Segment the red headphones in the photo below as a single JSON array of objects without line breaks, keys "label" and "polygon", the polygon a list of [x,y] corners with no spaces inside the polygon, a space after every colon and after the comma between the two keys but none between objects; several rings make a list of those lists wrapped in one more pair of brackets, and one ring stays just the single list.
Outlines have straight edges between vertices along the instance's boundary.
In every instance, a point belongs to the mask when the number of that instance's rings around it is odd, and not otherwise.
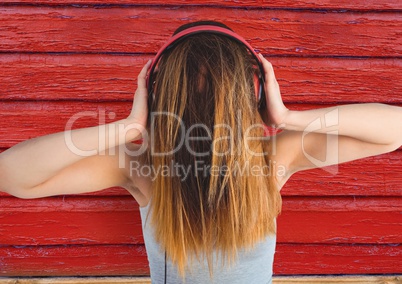
[{"label": "red headphones", "polygon": [[165,51],[171,48],[184,39],[192,35],[200,33],[211,33],[225,36],[242,44],[247,48],[251,55],[255,60],[257,62],[258,68],[254,75],[254,84],[256,97],[259,109],[265,105],[264,82],[264,70],[260,59],[257,54],[248,42],[243,38],[228,28],[219,23],[214,24],[214,22],[199,22],[190,27],[183,30],[173,35],[162,47],[157,53],[150,66],[147,81],[147,85],[149,97],[149,106],[153,99],[154,71],[160,59]]}]

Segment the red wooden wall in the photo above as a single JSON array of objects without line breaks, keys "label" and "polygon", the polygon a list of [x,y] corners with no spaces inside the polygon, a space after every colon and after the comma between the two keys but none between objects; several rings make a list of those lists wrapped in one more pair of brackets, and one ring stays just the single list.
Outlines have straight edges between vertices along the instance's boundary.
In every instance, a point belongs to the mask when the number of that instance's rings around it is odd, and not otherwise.
[{"label": "red wooden wall", "polygon": [[[267,1],[259,0],[229,1],[199,0],[190,1],[178,0],[126,0],[122,1],[72,0],[15,1],[7,0],[0,3],[0,150],[5,149],[28,138],[63,130],[68,119],[75,113],[86,110],[116,114],[117,119],[128,115],[135,86],[136,75],[147,59],[151,58],[177,26],[199,19],[221,20],[243,36],[273,62],[285,101],[290,108],[302,109],[349,102],[380,102],[402,105],[402,2],[398,0],[357,1],[335,0],[285,0]],[[295,175],[283,190],[283,213],[279,220],[278,243],[274,271],[276,275],[307,274],[387,274],[402,273],[402,150],[346,164],[331,169],[335,174],[322,170],[309,171]],[[55,197],[33,200],[21,200],[0,193],[0,276],[111,275],[147,275],[148,270],[137,204],[124,190],[114,188],[88,195]],[[77,121],[77,126],[89,126],[99,123],[99,118],[88,118]]]}]

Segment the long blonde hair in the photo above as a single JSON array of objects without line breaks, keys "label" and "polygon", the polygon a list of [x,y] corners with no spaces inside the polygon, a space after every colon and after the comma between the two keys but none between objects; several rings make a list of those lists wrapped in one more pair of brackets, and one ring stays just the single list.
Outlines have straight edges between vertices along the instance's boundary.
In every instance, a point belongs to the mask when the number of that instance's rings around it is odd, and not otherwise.
[{"label": "long blonde hair", "polygon": [[[263,122],[258,114],[253,82],[254,63],[246,48],[240,44],[220,35],[206,34],[199,34],[188,37],[164,54],[159,64],[155,82],[154,100],[150,108],[149,130],[152,134],[152,139],[148,154],[149,163],[160,172],[154,178],[152,196],[150,206],[150,219],[155,231],[155,239],[165,251],[167,256],[177,267],[182,276],[195,258],[199,259],[206,258],[212,276],[213,266],[213,253],[217,251],[228,264],[235,259],[237,251],[241,248],[249,248],[269,235],[275,233],[275,220],[281,209],[281,198],[275,182],[274,168],[270,160],[271,142],[263,140],[264,135]],[[188,175],[184,172],[189,169]]]}]

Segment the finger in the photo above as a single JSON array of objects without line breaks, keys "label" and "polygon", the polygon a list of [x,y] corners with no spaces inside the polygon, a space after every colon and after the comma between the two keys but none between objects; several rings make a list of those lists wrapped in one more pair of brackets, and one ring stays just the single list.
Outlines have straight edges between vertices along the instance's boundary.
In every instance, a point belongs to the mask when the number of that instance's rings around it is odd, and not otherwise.
[{"label": "finger", "polygon": [[276,79],[272,64],[266,59],[265,59],[261,53],[258,54],[261,60],[265,74],[265,80],[268,84],[269,85],[275,83],[276,83]]},{"label": "finger", "polygon": [[139,88],[146,88],[146,80],[148,68],[149,68],[152,61],[150,60],[149,60],[142,69],[137,78],[138,89]]}]

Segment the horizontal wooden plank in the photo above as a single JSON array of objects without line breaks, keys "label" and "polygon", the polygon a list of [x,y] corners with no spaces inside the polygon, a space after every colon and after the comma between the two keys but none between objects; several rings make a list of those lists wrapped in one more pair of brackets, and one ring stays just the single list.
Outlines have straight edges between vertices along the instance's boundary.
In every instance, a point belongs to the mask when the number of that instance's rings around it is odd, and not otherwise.
[{"label": "horizontal wooden plank", "polygon": [[74,198],[68,197],[32,200],[19,200],[2,197],[0,201],[1,207],[0,216],[0,245],[28,245],[81,244],[89,245],[94,244],[143,244],[141,224],[137,203],[131,197],[113,198]]},{"label": "horizontal wooden plank", "polygon": [[[328,169],[318,169],[300,172],[292,176],[284,187],[281,192],[281,196],[343,196],[347,195],[354,196],[393,196],[402,197],[402,191],[401,182],[402,174],[402,151],[401,150],[390,153],[342,164],[337,168],[334,166]],[[126,190],[118,187],[115,187],[92,193],[82,194],[80,196],[131,196]],[[0,192],[0,196],[10,196],[5,193]]]},{"label": "horizontal wooden plank", "polygon": [[[400,284],[402,280],[402,276],[398,275],[379,275],[371,276],[367,275],[347,276],[277,276],[273,275],[273,284],[291,284],[298,283],[332,284],[336,283],[355,284]],[[43,278],[33,277],[25,278],[19,277],[17,278],[5,277],[0,279],[0,284],[151,284],[151,280],[150,277],[57,277]]]},{"label": "horizontal wooden plank", "polygon": [[322,195],[334,196],[345,195],[353,195],[402,196],[402,151],[396,151],[391,153],[359,160],[327,168],[310,170],[297,173],[293,175],[281,191],[281,195],[303,195],[307,196]]},{"label": "horizontal wooden plank", "polygon": [[[394,207],[398,202],[402,205],[401,200],[395,199],[389,199],[387,204],[392,204],[384,211],[377,206],[388,206],[384,204],[380,205],[374,200],[365,204],[360,203],[359,201],[339,202],[337,198],[331,198],[322,202],[307,201],[308,197],[306,201],[294,200],[289,200],[285,199],[282,215],[278,218],[278,242],[289,243],[389,243],[400,244],[401,240],[398,236],[402,234],[402,221],[401,210]],[[327,203],[332,203],[345,208],[333,208]],[[371,206],[370,212],[366,211],[365,206]],[[302,210],[300,206],[305,206]],[[293,208],[296,204],[297,208]]]},{"label": "horizontal wooden plank", "polygon": [[4,72],[1,73],[1,100],[61,100],[65,99],[80,100],[90,100],[94,101],[107,100],[126,101],[132,99],[136,88],[136,79],[139,72],[150,56],[92,55],[18,54],[0,54],[0,64]]},{"label": "horizontal wooden plank", "polygon": [[[0,75],[0,100],[75,100],[98,101],[106,100],[111,101],[127,101],[132,99],[136,86],[136,77],[142,67],[151,56],[97,55],[80,54],[76,55],[22,54],[0,54],[0,63],[2,71]],[[322,103],[373,102],[402,103],[402,81],[398,79],[402,71],[402,59],[380,59],[310,58],[293,58],[271,57],[269,59],[275,67],[276,74],[285,102]]]},{"label": "horizontal wooden plank", "polygon": [[[262,0],[241,0],[243,1],[229,0],[222,1],[214,0],[194,0],[190,1],[186,0],[148,0],[144,1],[132,0],[70,0],[66,1],[56,0],[40,0],[38,1],[34,1],[35,4],[50,5],[70,5],[68,4],[80,5],[161,5],[165,6],[170,5],[192,5],[232,7],[253,8],[263,8],[302,9],[333,9],[342,10],[346,9],[351,10],[376,10],[381,11],[398,10],[402,10],[402,3],[398,0],[380,0],[376,1],[358,0],[352,2],[344,0],[301,0],[297,1],[287,0],[268,1]],[[17,1],[13,0],[6,0],[2,3],[25,4],[29,4],[33,2],[32,0],[21,0]]]},{"label": "horizontal wooden plank", "polygon": [[[359,160],[339,165],[338,169],[331,167],[331,171],[325,171],[328,169],[319,169],[300,172],[292,176],[284,187],[281,192],[281,196],[343,196],[347,195],[356,196],[393,196],[402,197],[402,180],[402,168],[401,164],[402,158],[402,151],[400,150],[391,153]],[[131,196],[124,188],[114,187],[96,192],[83,194],[79,196]],[[0,196],[10,196],[0,191]]]},{"label": "horizontal wooden plank", "polygon": [[[0,284],[151,284],[151,278],[146,276],[142,277],[132,277],[128,276],[124,277],[94,277],[47,277],[43,278],[35,277],[29,277],[25,278],[21,277],[4,277],[0,278]],[[382,279],[391,279],[385,277]]]},{"label": "horizontal wooden plank", "polygon": [[387,57],[402,56],[402,39],[398,34],[402,24],[401,16],[397,13],[335,13],[292,10],[261,9],[251,10],[234,8],[230,9],[210,7],[167,7],[161,10],[158,6],[96,9],[90,8],[3,6],[0,10],[0,18],[2,22],[0,51],[27,52],[84,52],[155,53],[164,41],[182,24],[207,18],[211,20],[221,20],[247,39],[258,50],[270,55],[327,56],[374,56]]},{"label": "horizontal wooden plank", "polygon": [[[402,197],[402,150],[394,152],[355,161],[328,168],[303,171],[293,175],[281,191],[281,196],[343,196],[347,195],[354,196],[393,196]],[[83,194],[79,196],[131,196],[124,188],[114,187],[96,192]],[[0,192],[0,196],[9,196],[8,194]]]},{"label": "horizontal wooden plank", "polygon": [[[14,247],[0,247],[0,276],[92,276],[96,275],[101,276],[125,275],[132,276],[149,274],[144,246],[126,246],[98,246],[84,247],[80,246]],[[306,275],[315,274],[381,274],[400,273],[400,264],[399,260],[402,255],[401,246],[376,245],[371,246],[361,245],[302,245],[278,244],[275,256],[274,271],[275,275],[302,274]]]},{"label": "horizontal wooden plank", "polygon": [[145,248],[143,245],[112,245],[110,246],[51,246],[43,247],[39,246],[23,247],[0,247],[0,276],[76,276],[99,275],[111,276],[114,275],[149,275],[149,271]]},{"label": "horizontal wooden plank", "polygon": [[302,274],[306,275],[311,274],[378,274],[401,273],[400,260],[402,253],[402,247],[399,245],[375,245],[371,246],[361,245],[330,245],[332,246],[316,245],[278,244],[275,256],[274,269],[274,273],[279,275],[284,274],[288,275],[293,274]]},{"label": "horizontal wooden plank", "polygon": [[43,135],[66,130],[66,126],[69,121],[73,128],[87,127],[106,123],[127,117],[129,115],[133,102],[92,103],[82,102],[71,102],[69,103],[57,101],[59,102],[4,102],[0,104],[0,147],[5,148],[24,140]]},{"label": "horizontal wooden plank", "polygon": [[376,275],[374,276],[366,275],[344,276],[333,275],[335,276],[273,276],[273,284],[293,284],[298,283],[321,284],[347,283],[350,284],[375,284],[373,283],[382,284],[386,283],[389,284],[394,284],[401,283],[402,279],[402,275]]},{"label": "horizontal wooden plank", "polygon": [[[92,102],[72,101],[68,102],[64,101],[12,101],[0,103],[0,148],[8,148],[19,142],[32,138],[68,129],[72,127],[72,129],[92,126],[111,122],[128,116],[132,106],[132,101],[122,102]],[[303,110],[334,106],[332,105],[320,105],[289,103],[287,107],[294,110]]]},{"label": "horizontal wooden plank", "polygon": [[[4,197],[0,198],[0,245],[45,245],[78,244],[84,245],[111,244],[143,244],[140,218],[137,203],[130,197],[110,198],[98,198],[66,197],[31,200],[22,200]],[[350,243],[373,244],[402,243],[402,198],[366,198],[340,197],[336,198],[298,197],[284,197],[283,211],[278,220],[278,243]]]}]

